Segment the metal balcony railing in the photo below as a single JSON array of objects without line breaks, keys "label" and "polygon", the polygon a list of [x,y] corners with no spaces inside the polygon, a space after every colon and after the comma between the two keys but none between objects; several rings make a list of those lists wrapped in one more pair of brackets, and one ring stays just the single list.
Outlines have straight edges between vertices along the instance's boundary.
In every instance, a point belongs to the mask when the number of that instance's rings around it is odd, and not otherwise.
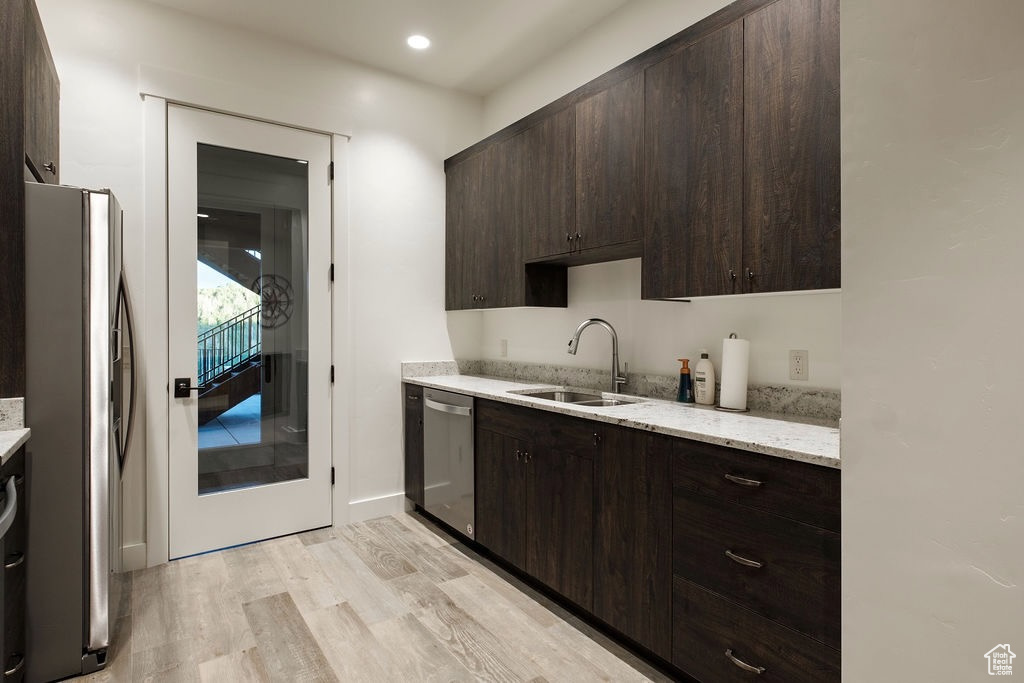
[{"label": "metal balcony railing", "polygon": [[260,305],[259,305],[216,326],[198,336],[197,343],[198,376],[197,383],[201,387],[206,385],[221,375],[259,356],[261,349]]}]

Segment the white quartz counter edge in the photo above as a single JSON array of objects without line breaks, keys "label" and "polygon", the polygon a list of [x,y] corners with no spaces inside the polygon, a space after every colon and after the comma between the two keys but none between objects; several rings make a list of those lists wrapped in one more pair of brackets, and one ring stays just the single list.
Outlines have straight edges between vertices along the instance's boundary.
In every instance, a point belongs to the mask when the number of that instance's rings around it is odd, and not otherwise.
[{"label": "white quartz counter edge", "polygon": [[583,418],[721,445],[833,468],[840,468],[840,446],[839,429],[835,428],[718,411],[708,407],[689,405],[647,398],[644,402],[608,407],[588,407],[543,400],[508,392],[538,389],[551,386],[464,375],[446,375],[411,378],[402,378],[404,382]]},{"label": "white quartz counter edge", "polygon": [[6,463],[28,439],[30,435],[30,429],[26,428],[20,428],[18,429],[6,430],[0,431],[0,454],[2,454],[2,458],[0,458],[0,466]]}]

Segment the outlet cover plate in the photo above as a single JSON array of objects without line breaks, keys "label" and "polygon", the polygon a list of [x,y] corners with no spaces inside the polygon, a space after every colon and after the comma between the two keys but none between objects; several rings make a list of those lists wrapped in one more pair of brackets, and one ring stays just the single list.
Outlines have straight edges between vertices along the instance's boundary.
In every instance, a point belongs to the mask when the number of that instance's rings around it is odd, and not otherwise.
[{"label": "outlet cover plate", "polygon": [[790,350],[789,355],[789,375],[791,380],[807,381],[809,374],[808,350]]}]

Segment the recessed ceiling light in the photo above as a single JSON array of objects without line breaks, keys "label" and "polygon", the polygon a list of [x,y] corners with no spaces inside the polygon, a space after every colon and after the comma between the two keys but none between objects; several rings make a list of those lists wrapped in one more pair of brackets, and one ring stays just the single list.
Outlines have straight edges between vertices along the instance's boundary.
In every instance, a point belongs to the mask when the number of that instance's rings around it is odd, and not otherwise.
[{"label": "recessed ceiling light", "polygon": [[429,39],[422,35],[410,35],[407,40],[407,44],[413,49],[422,50],[428,48],[431,44]]}]

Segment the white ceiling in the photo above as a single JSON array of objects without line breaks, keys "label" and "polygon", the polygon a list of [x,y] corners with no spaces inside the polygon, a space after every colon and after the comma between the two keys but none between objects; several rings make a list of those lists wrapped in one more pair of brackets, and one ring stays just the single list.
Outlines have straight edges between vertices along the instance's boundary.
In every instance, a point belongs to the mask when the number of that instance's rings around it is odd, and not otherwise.
[{"label": "white ceiling", "polygon": [[[519,75],[630,0],[150,0],[207,19],[332,53],[341,57],[443,87],[485,95]],[[404,40],[415,32],[431,38],[433,45],[422,53],[408,48]]]}]

